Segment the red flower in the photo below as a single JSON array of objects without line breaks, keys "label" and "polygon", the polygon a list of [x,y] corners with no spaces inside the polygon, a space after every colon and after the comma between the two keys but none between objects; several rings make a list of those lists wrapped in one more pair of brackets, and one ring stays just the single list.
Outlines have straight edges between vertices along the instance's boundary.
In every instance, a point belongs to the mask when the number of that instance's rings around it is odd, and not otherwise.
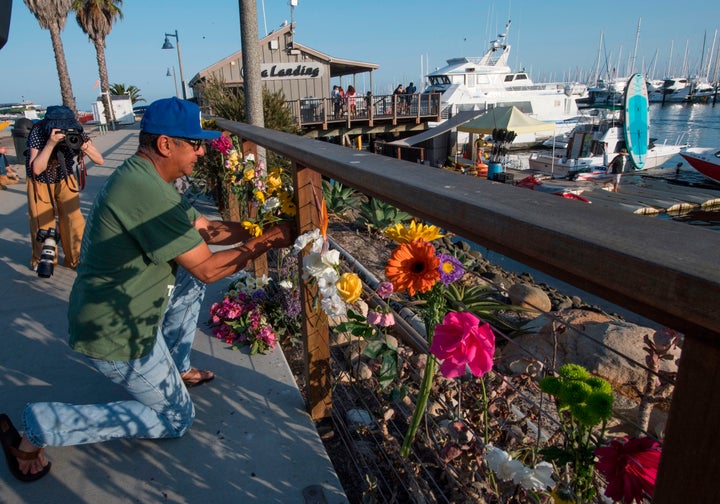
[{"label": "red flower", "polygon": [[595,466],[598,470],[607,480],[606,496],[616,501],[621,501],[626,504],[636,501],[642,504],[645,495],[652,498],[661,454],[661,445],[655,440],[647,437],[631,438],[625,438],[612,440],[609,446],[598,448],[593,452],[599,459]]},{"label": "red flower", "polygon": [[495,337],[490,325],[486,323],[480,324],[480,319],[468,312],[450,312],[445,317],[442,324],[436,326],[430,350],[437,358],[443,360],[440,370],[445,377],[452,378],[463,376],[467,364],[474,376],[481,376],[492,369],[495,346]]}]

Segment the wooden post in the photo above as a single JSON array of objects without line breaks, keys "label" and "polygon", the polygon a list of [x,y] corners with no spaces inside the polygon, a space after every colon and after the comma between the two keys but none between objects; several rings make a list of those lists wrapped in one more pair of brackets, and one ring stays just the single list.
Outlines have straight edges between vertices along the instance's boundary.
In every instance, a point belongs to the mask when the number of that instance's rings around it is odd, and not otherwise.
[{"label": "wooden post", "polygon": [[[330,416],[332,407],[329,329],[326,313],[319,307],[317,286],[301,282],[301,300],[303,308],[302,333],[305,352],[308,410],[312,419],[316,420]],[[298,210],[298,224],[300,234],[319,227],[320,219],[314,196],[322,197],[322,178],[319,173],[303,166],[295,165],[295,194]]]},{"label": "wooden post", "polygon": [[693,335],[684,339],[677,380],[673,395],[660,466],[656,482],[653,503],[660,504],[720,502],[720,488],[716,482],[720,471],[720,437],[715,432],[720,424],[720,348],[716,342]]}]

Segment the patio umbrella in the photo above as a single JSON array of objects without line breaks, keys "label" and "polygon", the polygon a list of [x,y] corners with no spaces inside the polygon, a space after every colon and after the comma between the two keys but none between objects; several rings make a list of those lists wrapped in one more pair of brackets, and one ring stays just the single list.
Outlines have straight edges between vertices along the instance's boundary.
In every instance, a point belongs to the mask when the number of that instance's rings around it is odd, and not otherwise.
[{"label": "patio umbrella", "polygon": [[556,128],[554,123],[537,120],[525,114],[515,106],[500,106],[489,110],[481,116],[469,121],[458,127],[458,131],[479,134],[492,134],[494,142],[490,158],[490,163],[499,163],[507,152],[509,144],[515,139],[518,134],[531,133],[546,131],[552,131]]},{"label": "patio umbrella", "polygon": [[491,109],[481,116],[465,123],[458,127],[458,131],[479,134],[492,134],[494,129],[504,129],[515,132],[517,134],[551,131],[555,129],[554,123],[535,119],[525,114],[514,106],[501,106]]}]

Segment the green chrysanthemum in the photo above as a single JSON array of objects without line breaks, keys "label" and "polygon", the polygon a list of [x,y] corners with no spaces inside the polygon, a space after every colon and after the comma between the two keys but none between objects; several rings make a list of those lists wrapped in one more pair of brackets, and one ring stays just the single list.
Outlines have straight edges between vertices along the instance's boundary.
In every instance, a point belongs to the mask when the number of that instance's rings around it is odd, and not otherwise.
[{"label": "green chrysanthemum", "polygon": [[585,381],[589,379],[591,376],[587,370],[583,367],[579,365],[575,364],[565,364],[558,369],[558,374],[563,378],[567,380]]},{"label": "green chrysanthemum", "polygon": [[562,388],[557,396],[561,403],[569,405],[573,405],[583,403],[585,402],[592,392],[592,388],[586,383],[577,381],[573,381],[563,384]]},{"label": "green chrysanthemum", "polygon": [[601,378],[597,377],[590,377],[586,382],[594,391],[607,393],[608,394],[612,394],[612,387],[609,382]]},{"label": "green chrysanthemum", "polygon": [[555,396],[559,393],[562,388],[562,382],[556,377],[552,376],[548,376],[541,379],[539,383],[541,390],[546,393]]},{"label": "green chrysanthemum", "polygon": [[601,420],[601,418],[592,408],[588,407],[586,403],[581,403],[579,404],[574,404],[570,406],[570,412],[577,422],[587,427],[592,427],[598,424]]},{"label": "green chrysanthemum", "polygon": [[612,393],[597,391],[593,391],[587,399],[587,407],[593,411],[601,420],[607,420],[611,418],[613,410],[614,397]]}]

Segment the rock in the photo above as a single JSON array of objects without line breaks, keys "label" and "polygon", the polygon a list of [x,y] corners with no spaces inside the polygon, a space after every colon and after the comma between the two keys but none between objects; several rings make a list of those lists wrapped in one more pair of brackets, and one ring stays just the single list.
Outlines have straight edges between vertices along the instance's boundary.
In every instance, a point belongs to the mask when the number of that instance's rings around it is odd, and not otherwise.
[{"label": "rock", "polygon": [[346,412],[346,416],[349,423],[353,425],[360,425],[369,426],[373,425],[374,421],[373,417],[367,410],[359,409],[351,409]]},{"label": "rock", "polygon": [[541,288],[531,285],[523,283],[517,283],[508,288],[508,295],[512,304],[518,306],[530,309],[542,313],[548,312],[552,309],[552,304],[549,297]]},{"label": "rock", "polygon": [[[643,337],[655,333],[654,329],[614,319],[605,314],[581,310],[571,310],[557,314],[561,321],[550,322],[534,334],[525,334],[515,338],[499,352],[498,367],[513,372],[521,372],[536,361],[557,367],[567,363],[575,363],[583,366],[591,373],[605,379],[611,383],[615,391],[642,391],[646,380],[647,372],[633,362],[644,364],[646,353],[643,349]],[[680,355],[680,349],[676,349],[672,352],[675,358],[661,361],[661,371],[677,372],[676,360]],[[555,326],[555,337],[553,337],[553,326]],[[556,361],[552,362],[554,354]]]}]

